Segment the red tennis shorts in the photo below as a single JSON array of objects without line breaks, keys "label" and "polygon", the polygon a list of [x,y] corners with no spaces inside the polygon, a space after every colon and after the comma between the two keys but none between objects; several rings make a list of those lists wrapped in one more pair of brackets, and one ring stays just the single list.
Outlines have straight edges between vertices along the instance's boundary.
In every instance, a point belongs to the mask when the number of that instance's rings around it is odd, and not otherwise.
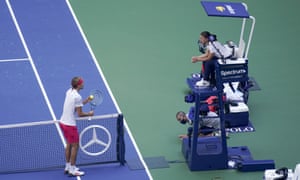
[{"label": "red tennis shorts", "polygon": [[58,123],[60,124],[60,127],[62,131],[67,142],[68,143],[70,144],[75,143],[79,143],[79,135],[78,130],[76,126],[72,126],[66,125],[62,123]]}]

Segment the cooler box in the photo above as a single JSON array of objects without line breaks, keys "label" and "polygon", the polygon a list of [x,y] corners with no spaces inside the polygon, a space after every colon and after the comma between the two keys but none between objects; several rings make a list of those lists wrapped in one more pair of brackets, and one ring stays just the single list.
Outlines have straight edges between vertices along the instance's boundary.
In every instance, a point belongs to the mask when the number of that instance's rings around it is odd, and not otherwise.
[{"label": "cooler box", "polygon": [[237,102],[238,105],[236,106],[229,105],[229,113],[225,114],[224,113],[224,118],[226,123],[228,126],[227,128],[235,127],[246,126],[249,124],[249,110],[247,105],[243,102]]}]

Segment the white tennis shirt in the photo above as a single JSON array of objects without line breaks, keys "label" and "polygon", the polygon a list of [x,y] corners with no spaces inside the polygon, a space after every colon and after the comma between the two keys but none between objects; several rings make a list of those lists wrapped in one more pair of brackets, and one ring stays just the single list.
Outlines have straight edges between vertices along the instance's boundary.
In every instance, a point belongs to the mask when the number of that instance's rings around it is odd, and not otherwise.
[{"label": "white tennis shirt", "polygon": [[66,125],[75,126],[76,126],[75,115],[75,108],[77,107],[81,107],[83,106],[82,102],[82,98],[78,91],[72,88],[68,89],[70,90],[67,90],[65,99],[63,108],[63,112],[61,117],[60,122]]},{"label": "white tennis shirt", "polygon": [[221,53],[225,59],[226,58],[230,56],[231,54],[231,52],[226,49],[220,42],[216,41],[212,42],[209,42],[209,44],[207,48],[208,48],[211,53],[215,53],[214,54],[217,58],[221,58]]}]

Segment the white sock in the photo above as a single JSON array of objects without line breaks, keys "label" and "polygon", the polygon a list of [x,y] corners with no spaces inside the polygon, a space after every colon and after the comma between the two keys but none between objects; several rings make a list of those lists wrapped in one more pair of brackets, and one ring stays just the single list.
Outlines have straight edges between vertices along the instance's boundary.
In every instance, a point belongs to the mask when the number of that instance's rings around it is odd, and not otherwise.
[{"label": "white sock", "polygon": [[66,168],[70,168],[71,167],[71,163],[69,163],[67,162],[65,166]]}]

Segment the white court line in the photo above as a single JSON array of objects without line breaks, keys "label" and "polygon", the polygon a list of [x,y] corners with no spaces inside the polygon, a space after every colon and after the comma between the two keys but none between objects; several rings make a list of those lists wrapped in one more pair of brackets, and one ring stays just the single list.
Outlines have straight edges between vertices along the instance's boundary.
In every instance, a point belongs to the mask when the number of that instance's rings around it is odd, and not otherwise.
[{"label": "white court line", "polygon": [[[77,18],[69,1],[70,0],[66,0],[66,2],[75,21],[79,30],[91,55],[98,70],[103,80],[105,85],[108,90],[109,94],[110,95],[117,110],[120,115],[121,113],[120,109],[110,88],[107,82],[100,66],[98,63],[98,62],[86,37]],[[147,174],[150,179],[151,180],[153,179],[150,173],[149,169],[146,164],[142,157],[141,153],[129,128],[125,119],[124,117],[124,125],[134,146],[141,161],[144,167]]]},{"label": "white court line", "polygon": [[[40,88],[44,97],[49,110],[53,120],[56,121],[57,121],[55,114],[49,99],[38,72],[34,63],[32,57],[25,40],[22,32],[19,25],[14,12],[10,3],[9,0],[6,0],[6,3],[8,7],[9,11],[11,15],[16,28],[27,56],[28,56],[28,60],[29,60]],[[56,127],[64,147],[66,146],[66,143],[58,123],[55,123]],[[82,179],[78,178],[76,179],[80,180]]]},{"label": "white court line", "polygon": [[3,62],[12,62],[25,61],[29,61],[29,58],[18,58],[14,59],[0,59],[0,63]]}]

